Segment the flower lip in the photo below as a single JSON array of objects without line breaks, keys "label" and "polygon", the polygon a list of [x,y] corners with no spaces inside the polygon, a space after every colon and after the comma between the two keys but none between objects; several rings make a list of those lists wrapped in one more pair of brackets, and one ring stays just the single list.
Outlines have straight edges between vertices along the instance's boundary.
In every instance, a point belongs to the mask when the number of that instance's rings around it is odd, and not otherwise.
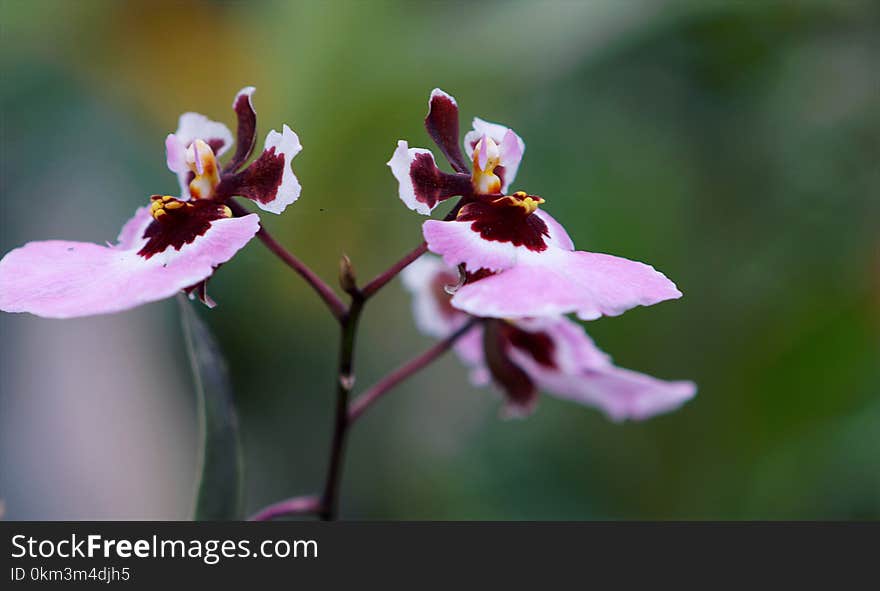
[{"label": "flower lip", "polygon": [[[491,381],[502,390],[506,401],[502,417],[521,417],[530,413],[536,405],[538,390],[585,405],[598,408],[614,421],[646,419],[675,409],[694,396],[697,387],[691,381],[667,381],[615,366],[609,356],[597,347],[581,325],[563,316],[507,319],[487,317],[479,312],[471,312],[485,319],[482,323],[456,343],[454,350],[469,371],[471,382],[476,386],[486,386]],[[468,320],[469,315],[459,309],[449,310],[445,284],[451,279],[454,268],[427,254],[403,270],[404,285],[411,292],[416,323],[421,331],[437,338],[445,338]],[[468,277],[495,274],[487,270],[466,273]]]},{"label": "flower lip", "polygon": [[456,222],[471,222],[471,230],[479,234],[484,240],[507,243],[517,247],[522,246],[534,252],[541,252],[547,249],[547,243],[545,239],[549,237],[549,229],[541,217],[533,214],[544,200],[536,196],[530,196],[521,191],[510,196],[504,196],[491,200],[475,200],[464,205],[457,214]]},{"label": "flower lip", "polygon": [[[166,298],[211,276],[216,267],[226,262],[254,236],[260,227],[256,214],[214,220],[202,235],[177,249],[169,248],[149,258],[137,254],[149,240],[142,237],[146,229],[155,225],[169,226],[154,219],[149,207],[141,207],[122,229],[117,244],[104,246],[90,243],[54,240],[31,242],[6,254],[0,261],[0,310],[8,312],[25,312],[48,318],[69,318],[117,312]],[[211,201],[194,202],[196,208],[211,206]]]},{"label": "flower lip", "polygon": [[[666,300],[679,298],[682,294],[670,280],[651,266],[611,255],[581,251],[567,251],[554,247],[539,256],[521,257],[505,269],[497,263],[505,262],[499,255],[498,260],[486,258],[485,266],[500,272],[465,285],[455,292],[452,303],[456,308],[478,316],[502,318],[519,317],[545,317],[575,312],[581,320],[594,320],[602,316],[616,316],[636,306],[650,306]],[[452,249],[444,257],[450,265],[462,257]]]},{"label": "flower lip", "polygon": [[451,306],[449,296],[446,292],[446,287],[457,282],[456,270],[448,267],[437,257],[431,256],[422,256],[401,271],[402,285],[413,294],[413,315],[420,331],[436,338],[445,338],[467,321],[467,315]]},{"label": "flower lip", "polygon": [[150,210],[153,220],[144,230],[142,236],[147,241],[137,254],[146,259],[172,248],[179,251],[185,244],[189,244],[205,234],[211,227],[212,222],[233,216],[230,208],[224,204],[208,200],[183,201],[169,196],[156,196],[152,197]]}]

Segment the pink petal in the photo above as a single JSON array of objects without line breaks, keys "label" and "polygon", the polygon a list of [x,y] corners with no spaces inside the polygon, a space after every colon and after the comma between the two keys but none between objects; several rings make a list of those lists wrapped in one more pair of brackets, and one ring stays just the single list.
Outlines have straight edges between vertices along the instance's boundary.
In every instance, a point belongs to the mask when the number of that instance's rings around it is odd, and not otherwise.
[{"label": "pink petal", "polygon": [[[195,168],[195,173],[198,175],[202,175],[204,172],[204,165],[202,161],[203,157],[200,149],[200,145],[204,145],[197,142],[192,143],[193,153],[193,157]],[[205,153],[205,157],[208,157],[209,152],[206,149]]]},{"label": "pink petal", "polygon": [[116,312],[168,297],[209,277],[217,266],[227,261],[253,237],[259,228],[258,217],[254,215],[214,221],[204,235],[177,251],[171,248],[147,260],[136,253],[146,241],[136,234],[148,225],[149,208],[141,208],[122,230],[119,245],[107,247],[89,243],[62,241],[32,242],[10,252],[0,262],[0,309],[9,312],[28,312],[43,317],[66,318]]},{"label": "pink petal", "polygon": [[488,162],[489,151],[488,142],[486,134],[483,135],[479,143],[482,147],[479,153],[478,159],[478,165],[481,170],[485,170]]},{"label": "pink petal", "polygon": [[[132,249],[136,251],[140,249],[145,242],[142,238],[148,226],[154,221],[150,211],[150,207],[142,207],[135,211],[134,216],[125,223],[117,239],[117,243],[114,247],[120,249]],[[108,246],[111,246],[108,242]]]},{"label": "pink petal", "polygon": [[447,284],[455,284],[457,277],[457,271],[450,269],[437,257],[425,255],[413,262],[401,272],[402,283],[412,297],[414,318],[418,329],[424,334],[437,338],[445,338],[463,325],[469,319],[468,315],[449,306],[450,295],[444,291],[443,286]]},{"label": "pink petal", "polygon": [[[554,247],[502,272],[463,286],[454,295],[452,302],[455,307],[476,316],[507,318],[559,315],[574,312],[583,320],[593,320],[603,315],[616,316],[633,307],[640,305],[649,306],[665,300],[679,298],[682,294],[671,281],[648,265],[609,255],[578,251],[570,252]],[[484,262],[493,263],[501,262],[500,253],[496,261],[484,256]]]},{"label": "pink petal", "polygon": [[188,147],[195,139],[201,139],[207,143],[218,157],[225,153],[233,143],[233,137],[227,126],[219,122],[213,121],[200,113],[188,112],[181,115],[179,119],[178,129],[175,133],[184,147]]},{"label": "pink petal", "polygon": [[542,391],[561,398],[598,408],[614,421],[641,420],[676,409],[696,395],[696,385],[690,381],[664,381],[648,375],[609,364],[603,367],[585,368],[581,371],[568,373],[549,370],[540,366],[519,351],[512,351],[512,358],[529,373]]},{"label": "pink petal", "polygon": [[613,421],[642,420],[677,409],[696,395],[696,385],[690,381],[665,381],[634,371],[613,366],[603,371],[585,374],[577,398],[590,401],[605,412]]},{"label": "pink petal", "polygon": [[574,244],[564,227],[547,212],[543,209],[537,209],[534,214],[542,219],[548,227],[549,235],[547,242],[564,250],[574,251]]},{"label": "pink petal", "polygon": [[604,367],[611,364],[611,359],[608,355],[598,348],[580,324],[571,320],[564,316],[553,316],[538,318],[518,319],[513,323],[521,330],[534,333],[544,333],[550,336],[554,344],[553,361],[559,371],[566,373],[578,373],[584,368]]},{"label": "pink petal", "polygon": [[437,168],[433,154],[428,150],[420,148],[409,148],[406,141],[400,140],[391,158],[387,163],[399,185],[399,197],[409,208],[423,215],[429,215],[439,202],[456,195],[464,195],[471,193],[471,183],[469,175],[446,173]]},{"label": "pink petal", "polygon": [[506,174],[505,184],[502,190],[506,190],[515,177],[524,152],[524,142],[511,129],[507,129],[500,144],[501,166],[505,166]]},{"label": "pink petal", "polygon": [[511,243],[485,240],[471,230],[471,222],[428,220],[423,225],[423,234],[430,251],[441,255],[448,266],[455,267],[464,262],[468,271],[476,271],[482,268],[497,271],[510,268],[516,264],[518,251],[527,249],[515,246]]},{"label": "pink petal", "polygon": [[185,151],[186,147],[177,135],[173,134],[168,134],[165,144],[166,148],[166,160],[167,166],[172,172],[179,173],[184,173],[188,171],[185,158]]},{"label": "pink petal", "polygon": [[[614,421],[629,419],[639,420],[675,409],[694,396],[697,387],[690,381],[664,381],[636,372],[614,366],[609,356],[598,348],[581,325],[561,315],[514,320],[517,338],[503,337],[495,356],[495,381],[508,375],[513,378],[500,386],[508,395],[502,415],[509,418],[525,416],[533,409],[535,400],[532,395],[523,399],[510,398],[512,386],[534,384],[549,394],[599,408]],[[454,268],[449,268],[434,256],[424,256],[402,272],[404,285],[412,293],[416,322],[422,332],[440,338],[447,336],[468,319],[466,314],[449,315],[437,286],[454,277]],[[478,326],[459,339],[453,347],[456,354],[469,371],[470,380],[476,386],[484,386],[493,381],[487,360],[484,342],[484,326]]]},{"label": "pink petal", "polygon": [[[496,271],[510,268],[520,263],[540,257],[542,253],[531,250],[525,245],[516,246],[511,242],[504,242],[484,239],[478,232],[474,231],[471,221],[450,221],[430,220],[423,223],[423,233],[430,251],[442,256],[447,265],[454,267],[464,263],[468,271],[474,272],[480,269]],[[572,241],[562,226],[550,215],[540,209],[533,213],[546,223],[549,235],[543,238],[549,249],[573,250]]]},{"label": "pink petal", "polygon": [[[449,303],[451,295],[445,291],[444,286],[455,283],[457,270],[446,266],[437,256],[425,255],[413,262],[401,272],[402,283],[412,297],[413,315],[418,329],[424,334],[440,339],[448,336],[463,325],[469,319],[468,315],[453,308]],[[475,386],[483,386],[488,384],[490,377],[484,362],[482,327],[477,326],[458,339],[454,346],[454,350],[463,363],[471,369],[470,380]]]},{"label": "pink petal", "polygon": [[548,367],[537,362],[524,351],[511,347],[509,353],[514,362],[526,371],[542,390],[559,397],[599,408],[614,421],[629,419],[640,420],[675,409],[695,395],[696,385],[689,381],[665,381],[634,371],[614,366],[608,356],[597,347],[579,324],[564,317],[544,320],[538,326],[532,321],[517,321],[518,328],[530,332],[539,330],[554,342],[554,360],[556,367]]},{"label": "pink petal", "polygon": [[483,341],[484,333],[482,326],[476,326],[458,340],[454,346],[454,350],[457,356],[462,362],[466,366],[470,369],[469,375],[469,379],[472,385],[477,386],[484,386],[489,384],[491,380],[491,376],[485,363],[485,357]]}]

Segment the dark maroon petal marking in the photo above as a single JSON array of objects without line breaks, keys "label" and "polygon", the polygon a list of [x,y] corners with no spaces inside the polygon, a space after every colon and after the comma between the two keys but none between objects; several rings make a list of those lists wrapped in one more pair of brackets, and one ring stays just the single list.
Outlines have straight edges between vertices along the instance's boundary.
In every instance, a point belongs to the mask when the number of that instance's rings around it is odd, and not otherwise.
[{"label": "dark maroon petal marking", "polygon": [[459,117],[458,108],[454,101],[447,95],[435,91],[431,97],[428,113],[425,120],[425,125],[429,134],[441,150],[454,169],[461,173],[468,173],[469,169],[459,146]]},{"label": "dark maroon petal marking", "polygon": [[276,154],[276,149],[273,147],[266,150],[244,170],[238,173],[224,175],[216,190],[216,199],[224,199],[235,196],[241,196],[264,204],[272,202],[276,198],[278,189],[282,181],[285,162],[285,155],[281,153]]},{"label": "dark maroon petal marking", "polygon": [[516,198],[508,196],[490,201],[473,201],[462,207],[457,216],[457,221],[472,221],[471,228],[485,240],[511,243],[516,246],[524,246],[533,251],[540,252],[546,250],[547,246],[544,237],[549,235],[548,227],[542,219],[516,203]]},{"label": "dark maroon petal marking", "polygon": [[490,319],[485,322],[483,344],[486,363],[494,381],[504,391],[509,403],[521,410],[527,412],[531,411],[537,401],[537,388],[528,374],[511,360],[507,353],[508,340],[506,336],[505,321],[496,319]]},{"label": "dark maroon petal marking", "polygon": [[236,99],[234,106],[238,121],[237,129],[236,152],[228,164],[224,167],[224,171],[231,172],[238,170],[251,155],[256,141],[256,114],[252,105],[250,92],[242,92]]},{"label": "dark maroon petal marking", "polygon": [[549,368],[556,368],[557,365],[554,358],[555,348],[555,343],[547,333],[543,332],[531,332],[523,330],[510,323],[504,323],[502,331],[509,344],[529,355],[539,364]]},{"label": "dark maroon petal marking", "polygon": [[481,268],[477,270],[472,272],[464,269],[464,273],[465,275],[463,285],[467,284],[471,284],[476,282],[480,280],[491,276],[497,273],[487,268]]},{"label": "dark maroon petal marking", "polygon": [[223,204],[208,200],[196,200],[185,202],[175,199],[168,203],[181,203],[176,209],[165,209],[165,214],[159,219],[152,222],[147,228],[143,236],[149,240],[137,254],[147,259],[164,251],[170,247],[179,250],[186,244],[192,243],[196,238],[205,234],[213,221],[227,217],[229,212]]},{"label": "dark maroon petal marking", "polygon": [[418,153],[414,157],[410,167],[410,177],[412,181],[416,200],[425,204],[432,208],[439,202],[457,195],[466,196],[472,193],[471,179],[469,175],[456,173],[452,174],[441,171],[435,164],[433,157],[430,153]]}]

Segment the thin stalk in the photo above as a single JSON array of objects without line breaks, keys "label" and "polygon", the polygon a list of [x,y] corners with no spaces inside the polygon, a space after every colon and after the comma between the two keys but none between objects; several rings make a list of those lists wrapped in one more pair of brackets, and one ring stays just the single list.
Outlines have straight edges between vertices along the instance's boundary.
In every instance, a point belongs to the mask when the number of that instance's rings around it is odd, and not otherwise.
[{"label": "thin stalk", "polygon": [[[427,251],[427,245],[424,241],[360,289],[355,285],[349,262],[345,259],[348,272],[339,274],[344,289],[351,297],[351,304],[347,307],[330,287],[305,264],[282,246],[261,226],[257,235],[268,249],[304,279],[322,299],[339,323],[341,334],[339,355],[335,417],[325,484],[321,496],[296,497],[267,507],[250,518],[254,520],[266,520],[283,515],[300,514],[316,514],[323,520],[337,519],[342,470],[347,434],[352,423],[373,403],[394,387],[436,359],[447,350],[478,321],[474,319],[449,337],[387,376],[357,400],[353,408],[349,408],[350,395],[354,385],[354,355],[358,324],[366,301],[386,285],[406,267]],[[232,199],[226,203],[238,218],[250,212]],[[459,202],[445,218],[452,220],[463,202]]]},{"label": "thin stalk", "polygon": [[330,456],[325,484],[321,500],[321,509],[319,515],[322,520],[335,520],[338,513],[338,501],[346,438],[349,426],[348,413],[349,396],[354,384],[354,354],[357,329],[364,302],[362,293],[355,289],[351,291],[352,301],[348,311],[341,320],[341,336],[337,384],[337,391],[334,430],[331,442]]},{"label": "thin stalk", "polygon": [[[361,291],[365,299],[368,299],[394,278],[398,273],[425,253],[428,249],[427,241],[424,241],[415,248],[386,270],[378,275],[364,286]],[[462,197],[444,218],[444,221],[450,221],[455,219],[459,211],[466,201]]]},{"label": "thin stalk", "polygon": [[[346,312],[346,306],[330,287],[304,263],[282,246],[262,225],[256,235],[269,250],[303,278],[314,290],[324,302],[336,319],[341,321]],[[243,206],[230,199],[227,203],[233,213],[237,217],[250,214]]]},{"label": "thin stalk", "polygon": [[473,318],[451,335],[436,344],[421,354],[407,362],[387,375],[353,401],[349,408],[348,417],[349,425],[353,424],[368,408],[395,387],[440,357],[453,346],[455,342],[465,335],[478,323],[479,319]]},{"label": "thin stalk", "polygon": [[364,286],[362,290],[363,297],[366,299],[372,296],[389,282],[401,271],[427,251],[427,242],[423,242],[386,270],[378,275]]}]

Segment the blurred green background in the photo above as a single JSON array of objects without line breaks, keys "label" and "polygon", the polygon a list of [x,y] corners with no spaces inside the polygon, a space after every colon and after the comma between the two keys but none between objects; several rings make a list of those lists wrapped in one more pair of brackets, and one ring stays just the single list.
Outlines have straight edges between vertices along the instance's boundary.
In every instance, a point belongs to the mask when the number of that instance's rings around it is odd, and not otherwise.
[{"label": "blurred green background", "polygon": [[[268,228],[326,279],[334,279],[339,255],[347,252],[365,280],[419,242],[421,217],[402,206],[385,163],[399,138],[430,148],[422,123],[428,94],[436,85],[457,96],[465,123],[474,115],[511,125],[528,143],[517,186],[547,198],[546,209],[563,222],[579,247],[650,262],[679,283],[684,299],[588,324],[592,337],[622,365],[669,379],[694,379],[700,392],[683,410],[642,423],[612,424],[595,411],[544,396],[535,415],[524,421],[499,421],[497,397],[469,386],[461,366],[451,355],[410,381],[372,410],[352,433],[344,481],[342,516],[363,519],[880,519],[880,234],[880,6],[875,2],[750,2],[615,0],[572,2],[82,2],[3,0],[2,4],[2,189],[0,251],[33,239],[113,240],[125,219],[153,193],[176,191],[176,178],[165,170],[163,141],[183,111],[195,110],[233,126],[232,97],[244,85],[255,84],[261,137],[286,121],[306,146],[294,165],[304,188],[301,200],[280,217],[260,215]],[[187,518],[194,484],[195,428],[191,382],[174,302],[170,300],[113,316],[61,321],[6,315],[0,317],[0,493],[9,519]],[[210,291],[220,307],[203,313],[228,356],[235,383],[247,462],[247,508],[315,490],[322,483],[331,423],[337,329],[313,293],[255,241],[213,278]],[[358,349],[358,386],[364,387],[432,342],[416,333],[402,287],[395,281],[368,307]]]}]

